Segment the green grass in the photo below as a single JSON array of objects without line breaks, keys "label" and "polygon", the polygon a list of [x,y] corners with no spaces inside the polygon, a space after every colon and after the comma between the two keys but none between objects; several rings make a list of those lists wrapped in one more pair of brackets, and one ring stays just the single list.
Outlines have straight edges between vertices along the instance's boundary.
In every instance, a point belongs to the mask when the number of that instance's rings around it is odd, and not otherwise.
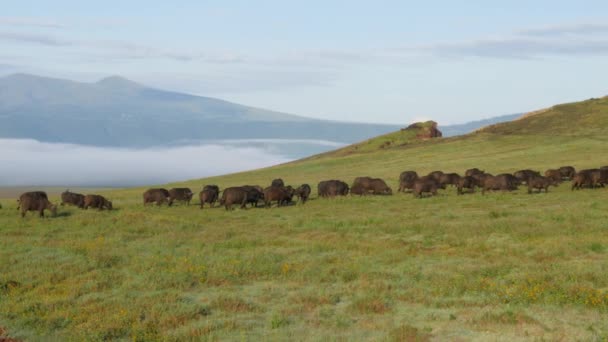
[{"label": "green grass", "polygon": [[[39,219],[32,214],[20,219],[13,199],[3,200],[0,217],[0,324],[13,336],[31,340],[188,340],[414,340],[447,339],[464,340],[529,339],[602,340],[608,338],[608,191],[604,189],[571,191],[566,183],[545,194],[528,195],[523,187],[519,192],[456,196],[454,188],[442,191],[440,196],[418,200],[410,194],[363,198],[313,199],[304,206],[226,211],[222,209],[199,210],[196,206],[141,207],[141,188],[105,192],[118,210],[107,212],[61,208],[59,217]],[[602,154],[608,143],[605,135],[526,135],[482,133],[466,137],[436,140],[368,153],[352,153],[338,157],[328,154],[262,170],[167,185],[187,185],[198,191],[202,185],[215,183],[223,187],[244,184],[269,184],[272,179],[280,176],[289,184],[311,183],[315,195],[318,180],[336,178],[352,182],[353,177],[367,175],[385,178],[396,190],[399,172],[411,169],[423,173],[438,170],[461,172],[475,166],[495,173],[527,168],[543,170],[569,164],[581,168],[603,166]]]}]

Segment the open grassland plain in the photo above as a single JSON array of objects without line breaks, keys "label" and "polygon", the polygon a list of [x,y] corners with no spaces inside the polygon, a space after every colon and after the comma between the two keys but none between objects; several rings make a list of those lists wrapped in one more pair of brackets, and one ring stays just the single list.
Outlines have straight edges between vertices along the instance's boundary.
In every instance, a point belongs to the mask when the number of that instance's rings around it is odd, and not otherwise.
[{"label": "open grassland plain", "polygon": [[[545,194],[528,195],[524,189],[511,193],[457,195],[452,187],[433,198],[415,199],[411,194],[312,200],[304,206],[226,211],[222,208],[200,210],[196,206],[142,207],[141,188],[106,192],[118,210],[101,212],[62,206],[57,218],[19,217],[14,199],[1,201],[0,222],[0,322],[13,336],[32,340],[48,338],[82,340],[124,339],[135,340],[215,340],[234,339],[299,340],[508,339],[605,339],[608,335],[608,189],[571,191],[567,182]],[[541,170],[571,163],[579,168],[599,166],[598,152],[608,145],[608,138],[495,136],[483,135],[336,159],[327,156],[246,173],[169,185],[186,185],[198,190],[205,184],[216,183],[223,187],[241,184],[269,184],[274,177],[283,177],[289,184],[312,183],[333,177],[351,182],[356,175],[371,175],[386,178],[395,190],[399,173],[409,168],[424,173],[437,169],[461,172],[474,165],[496,173],[530,167]],[[57,194],[50,199],[58,204]]]},{"label": "open grassland plain", "polygon": [[[282,177],[289,185],[312,184],[314,197],[306,205],[227,211],[218,208],[201,210],[196,206],[142,207],[142,188],[103,192],[118,209],[111,211],[82,210],[61,206],[58,217],[41,219],[31,213],[24,219],[19,218],[14,198],[1,200],[0,221],[0,324],[11,336],[28,340],[264,340],[536,340],[604,340],[608,338],[608,188],[571,191],[569,181],[547,193],[528,195],[526,190],[457,196],[454,188],[443,189],[437,197],[415,199],[411,194],[325,199],[316,198],[316,182],[327,179],[341,179],[351,183],[356,176],[382,177],[396,190],[399,173],[404,170],[458,172],[475,166],[495,174],[528,168],[542,170],[571,164],[578,169],[608,165],[608,135],[602,134],[504,134],[481,132],[470,136],[429,141],[396,148],[360,153],[330,153],[267,169],[167,185],[188,186],[197,191],[207,183],[222,187],[247,184],[269,185],[272,179]],[[51,194],[51,201],[58,203],[60,197]]]}]

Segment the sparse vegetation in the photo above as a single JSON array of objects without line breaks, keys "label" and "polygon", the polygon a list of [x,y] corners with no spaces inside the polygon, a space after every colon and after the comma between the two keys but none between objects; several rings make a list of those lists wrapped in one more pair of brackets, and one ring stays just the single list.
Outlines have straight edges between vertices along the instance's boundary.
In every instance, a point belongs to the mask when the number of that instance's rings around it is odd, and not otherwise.
[{"label": "sparse vegetation", "polygon": [[[314,197],[305,205],[280,208],[227,211],[221,209],[199,210],[197,206],[143,207],[140,188],[104,192],[117,209],[103,212],[64,207],[59,218],[18,217],[13,198],[4,200],[0,216],[0,324],[14,337],[35,340],[45,338],[76,340],[131,339],[138,340],[222,340],[249,339],[368,340],[423,341],[448,336],[455,339],[565,339],[602,340],[608,336],[608,279],[605,257],[608,193],[606,189],[571,191],[565,183],[548,194],[528,195],[524,187],[515,193],[469,194],[457,197],[455,188],[448,188],[439,196],[419,200],[408,194],[372,197],[353,197],[325,200]],[[475,166],[496,173],[528,168],[542,170],[570,164],[582,169],[606,164],[601,153],[608,142],[605,134],[496,134],[485,132],[469,136],[420,143],[368,153],[328,154],[268,169],[167,185],[199,189],[205,184],[217,184],[223,187],[245,184],[266,184],[280,176],[289,184],[296,185],[334,178],[351,182],[357,176],[369,175],[386,179],[395,190],[399,173],[407,168],[425,173],[436,169],[460,173]],[[607,115],[603,111],[596,113],[599,126]]]}]

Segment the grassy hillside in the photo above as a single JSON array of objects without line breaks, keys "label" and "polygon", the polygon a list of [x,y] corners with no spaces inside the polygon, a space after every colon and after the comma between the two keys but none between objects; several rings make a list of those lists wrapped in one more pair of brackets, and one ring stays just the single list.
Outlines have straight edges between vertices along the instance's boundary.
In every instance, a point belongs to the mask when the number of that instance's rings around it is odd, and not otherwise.
[{"label": "grassy hillside", "polygon": [[[314,198],[304,206],[229,211],[182,206],[142,208],[140,188],[106,192],[118,209],[111,212],[84,211],[62,207],[59,217],[40,219],[30,215],[22,221],[16,213],[14,199],[0,201],[4,207],[0,212],[0,322],[12,336],[33,340],[49,338],[80,340],[338,340],[602,340],[608,338],[608,237],[606,223],[608,215],[608,189],[571,191],[566,183],[546,194],[528,195],[524,189],[517,192],[456,196],[454,188],[443,191],[440,196],[418,200],[410,194],[366,198],[352,197],[328,200]],[[512,172],[523,168],[544,169],[567,165],[584,168],[608,164],[608,158],[601,153],[608,145],[608,137],[602,131],[608,112],[594,105],[591,114],[565,132],[560,123],[567,111],[555,110],[555,127],[549,114],[542,114],[545,130],[532,134],[520,126],[528,120],[540,120],[534,116],[463,137],[434,140],[369,151],[325,155],[261,170],[167,185],[185,185],[197,190],[203,185],[269,184],[273,178],[282,177],[288,184],[315,183],[324,179],[337,178],[351,182],[355,176],[370,175],[385,178],[395,190],[400,171],[412,169],[422,173],[438,170],[461,172],[473,166],[493,172]],[[591,104],[580,103],[581,110]]]}]

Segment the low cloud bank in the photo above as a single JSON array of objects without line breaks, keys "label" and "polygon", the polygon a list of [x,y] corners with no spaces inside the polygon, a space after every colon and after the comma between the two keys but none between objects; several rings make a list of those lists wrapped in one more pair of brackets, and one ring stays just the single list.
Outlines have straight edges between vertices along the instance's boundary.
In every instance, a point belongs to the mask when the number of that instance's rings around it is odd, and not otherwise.
[{"label": "low cloud bank", "polygon": [[19,139],[0,139],[0,186],[102,186],[106,187],[148,185],[210,176],[259,168],[287,162],[293,159],[277,152],[275,147],[266,148],[257,146],[252,147],[230,144],[206,144],[160,148],[140,149],[105,148],[67,144],[45,143],[33,140]]}]

